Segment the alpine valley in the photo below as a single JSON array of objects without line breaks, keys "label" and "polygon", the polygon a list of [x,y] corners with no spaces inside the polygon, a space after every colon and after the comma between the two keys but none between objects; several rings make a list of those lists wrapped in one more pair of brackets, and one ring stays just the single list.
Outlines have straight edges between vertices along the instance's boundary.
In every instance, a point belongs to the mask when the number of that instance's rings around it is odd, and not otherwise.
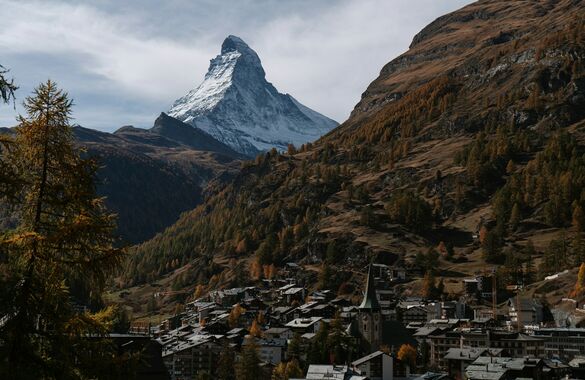
[{"label": "alpine valley", "polygon": [[[166,107],[148,129],[126,125],[109,134],[71,124],[76,105],[51,78],[25,96],[17,128],[0,128],[0,379],[149,379],[172,380],[428,379],[560,380],[585,376],[585,0],[458,0],[469,5],[437,18],[414,36],[407,50],[381,67],[345,121],[339,124],[271,85],[257,53],[239,37],[228,35],[199,85]],[[104,105],[109,107],[131,91],[160,90],[160,77],[171,89],[177,62],[200,57],[191,44],[194,32],[201,47],[228,27],[265,36],[270,46],[300,36],[319,72],[344,72],[383,52],[384,46],[398,46],[387,36],[405,33],[400,23],[421,20],[439,9],[454,9],[453,3],[413,0],[398,8],[397,1],[285,2],[215,2],[196,0],[189,2],[145,2],[130,19],[120,15],[139,3],[73,6],[67,2],[2,2],[10,16],[0,38],[9,67],[26,57],[22,70],[47,66],[47,72],[92,79],[80,84],[100,108],[105,99],[101,79],[120,85]],[[0,65],[0,103],[10,103],[36,72],[19,84],[17,72]],[[360,48],[346,61],[333,61],[331,49]],[[166,68],[155,81],[137,74]],[[99,67],[80,67],[92,59]],[[148,108],[146,97],[135,102]],[[275,70],[297,65],[290,61]]]},{"label": "alpine valley", "polygon": [[[580,231],[584,228],[585,142],[585,4],[581,1],[507,1],[481,0],[435,20],[414,37],[409,50],[382,67],[380,74],[367,88],[348,119],[312,144],[298,145],[330,129],[334,124],[308,111],[288,95],[279,95],[265,80],[258,58],[240,39],[230,36],[223,45],[221,54],[212,61],[204,83],[176,102],[168,114],[202,129],[241,153],[251,154],[272,145],[278,148],[246,162],[230,181],[215,184],[205,201],[152,239],[132,248],[130,262],[119,281],[126,293],[148,296],[166,287],[175,290],[161,300],[163,311],[200,285],[208,289],[245,285],[294,262],[306,267],[304,284],[359,298],[363,276],[353,270],[372,261],[405,267],[415,278],[403,289],[408,294],[419,294],[435,282],[424,278],[430,269],[441,279],[441,292],[454,295],[462,292],[461,279],[495,269],[500,284],[524,283],[527,294],[545,297],[554,304],[573,289],[577,266],[585,255]],[[570,273],[552,287],[541,279],[567,268]],[[275,136],[288,136],[298,147],[282,153],[284,146]],[[271,127],[262,118],[274,114],[277,121],[262,139],[259,132]],[[281,122],[283,113],[306,123]]]},{"label": "alpine valley", "polygon": [[[118,215],[118,232],[121,244],[136,244],[149,239],[176,221],[181,213],[192,209],[202,202],[209,184],[217,185],[231,179],[240,168],[242,160],[253,158],[257,154],[271,149],[286,150],[289,144],[300,145],[315,140],[336,126],[336,122],[302,105],[290,95],[281,94],[267,81],[258,56],[243,40],[229,35],[222,44],[221,55],[213,59],[204,81],[198,88],[176,101],[168,114],[162,112],[149,130],[125,126],[112,133],[100,132],[78,126],[74,128],[74,135],[79,145],[87,151],[87,155],[98,159],[102,167],[99,173],[98,193],[105,197],[108,208]],[[3,224],[9,225],[13,219],[4,214]],[[13,133],[10,129],[2,128],[0,133]]]}]

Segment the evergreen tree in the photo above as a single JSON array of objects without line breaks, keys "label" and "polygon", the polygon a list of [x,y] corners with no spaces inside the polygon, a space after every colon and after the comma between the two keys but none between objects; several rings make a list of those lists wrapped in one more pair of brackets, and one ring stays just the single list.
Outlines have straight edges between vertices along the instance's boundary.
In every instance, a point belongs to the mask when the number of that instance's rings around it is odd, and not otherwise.
[{"label": "evergreen tree", "polygon": [[343,326],[339,312],[332,321],[331,321],[326,342],[326,351],[331,355],[329,359],[331,363],[342,364],[342,363],[351,362],[352,354],[356,349],[353,344],[353,340],[347,334]]},{"label": "evergreen tree", "polygon": [[494,229],[489,231],[485,236],[485,238],[482,244],[483,256],[487,263],[498,263],[501,259],[502,238],[497,227]]},{"label": "evergreen tree", "polygon": [[576,204],[573,209],[572,218],[572,224],[577,232],[583,232],[585,227],[585,214],[583,210],[579,204]]},{"label": "evergreen tree", "polygon": [[521,215],[520,208],[518,204],[519,203],[514,203],[510,216],[509,224],[512,231],[516,230],[521,219]]},{"label": "evergreen tree", "polygon": [[334,264],[339,262],[343,257],[342,252],[337,245],[335,240],[331,240],[328,244],[326,250],[325,260],[329,263],[330,263]]},{"label": "evergreen tree", "polygon": [[321,267],[318,278],[318,285],[319,289],[328,289],[331,284],[332,279],[333,275],[334,275],[332,270],[329,265],[325,262],[324,262]]},{"label": "evergreen tree", "polygon": [[[72,103],[66,94],[57,88],[54,82],[49,81],[35,89],[34,96],[27,97],[23,105],[28,115],[20,118],[14,148],[7,151],[5,161],[21,184],[16,197],[8,199],[20,215],[18,228],[0,234],[0,251],[4,253],[5,276],[0,279],[0,315],[5,316],[0,334],[0,378],[25,378],[54,379],[114,377],[113,353],[108,349],[107,341],[98,338],[106,336],[113,313],[112,309],[92,314],[75,312],[73,302],[97,306],[102,302],[99,298],[107,275],[116,268],[123,253],[113,247],[114,216],[107,213],[101,200],[95,196],[94,178],[97,165],[94,161],[82,159],[74,148],[69,123]],[[86,339],[90,334],[96,339]]]},{"label": "evergreen tree", "polygon": [[235,354],[229,345],[229,344],[226,340],[222,347],[218,361],[216,376],[218,380],[232,380],[234,377],[234,372],[235,368],[234,361]]},{"label": "evergreen tree", "polygon": [[260,360],[258,352],[258,347],[253,338],[247,338],[248,340],[247,344],[243,346],[241,354],[241,358],[236,367],[237,380],[255,380],[260,379],[262,374],[260,366]]},{"label": "evergreen tree", "polygon": [[296,333],[290,341],[287,348],[287,354],[290,359],[295,359],[299,361],[300,363],[302,350],[301,343],[301,337],[299,333]]},{"label": "evergreen tree", "polygon": [[329,332],[328,325],[323,322],[321,322],[320,328],[313,339],[309,348],[307,356],[307,363],[329,363],[329,354],[327,350],[327,340]]},{"label": "evergreen tree", "polygon": [[536,251],[533,244],[531,240],[529,240],[524,248],[525,261],[524,276],[524,284],[526,285],[530,284],[535,281],[536,275],[536,270],[534,264],[534,258],[536,254]]}]

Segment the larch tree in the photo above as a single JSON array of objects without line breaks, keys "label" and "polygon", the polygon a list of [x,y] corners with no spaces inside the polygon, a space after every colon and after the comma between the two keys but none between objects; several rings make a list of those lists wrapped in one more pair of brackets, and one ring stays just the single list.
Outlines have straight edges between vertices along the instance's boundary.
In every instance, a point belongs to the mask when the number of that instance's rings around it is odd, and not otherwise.
[{"label": "larch tree", "polygon": [[0,65],[0,98],[4,103],[8,103],[12,99],[14,99],[14,93],[18,88],[14,83],[14,79],[8,79],[6,74],[10,71]]},{"label": "larch tree", "polygon": [[[8,136],[0,135],[0,198],[5,197],[13,198],[20,184],[11,166],[7,164],[5,157],[8,155],[8,150],[14,148],[14,142]],[[0,64],[0,101],[7,104],[12,99],[14,99],[14,93],[18,88],[12,79],[7,79],[6,75],[9,71]]]},{"label": "larch tree", "polygon": [[578,295],[582,293],[585,288],[585,263],[582,263],[579,268],[577,279],[575,286],[575,293]]},{"label": "larch tree", "polygon": [[303,376],[303,372],[297,360],[293,359],[287,362],[281,362],[273,369],[271,380],[288,380],[291,378],[300,378]]},{"label": "larch tree", "polygon": [[94,161],[82,158],[74,147],[70,123],[72,100],[50,80],[35,89],[33,96],[27,97],[23,105],[28,116],[19,118],[14,145],[3,153],[2,171],[8,170],[20,184],[16,192],[4,200],[19,213],[18,227],[0,234],[1,273],[0,280],[0,363],[0,378],[33,379],[115,378],[118,372],[111,346],[106,338],[114,311],[110,308],[93,313],[76,311],[75,304],[98,306],[106,278],[119,264],[124,252],[113,247],[114,216],[106,212],[102,199],[96,197],[94,181],[97,165]]},{"label": "larch tree", "polygon": [[397,354],[397,358],[401,361],[407,363],[412,368],[414,368],[416,361],[417,353],[416,348],[409,344],[402,344]]}]

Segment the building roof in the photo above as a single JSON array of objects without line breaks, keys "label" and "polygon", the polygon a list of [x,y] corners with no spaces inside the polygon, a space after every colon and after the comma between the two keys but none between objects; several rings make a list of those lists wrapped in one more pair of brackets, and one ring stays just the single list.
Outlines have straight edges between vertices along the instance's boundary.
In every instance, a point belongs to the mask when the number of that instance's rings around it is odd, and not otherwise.
[{"label": "building roof", "polygon": [[307,318],[298,318],[293,320],[286,324],[287,327],[297,327],[301,328],[308,327],[318,322],[324,318],[318,317],[309,317]]},{"label": "building roof", "polygon": [[322,379],[333,380],[364,380],[367,378],[353,373],[353,371],[346,366],[324,365],[319,365],[311,364],[308,369],[306,379],[311,379],[318,380]]},{"label": "building roof", "polygon": [[437,327],[428,327],[424,326],[417,329],[413,336],[418,337],[424,337],[432,334],[437,331],[442,331]]},{"label": "building roof", "polygon": [[381,351],[377,351],[358,359],[351,363],[353,367],[354,366],[358,366],[369,361],[378,357],[382,355],[387,355],[387,354]]},{"label": "building roof", "polygon": [[503,349],[491,349],[483,347],[474,347],[472,348],[450,348],[444,358],[448,360],[471,361],[475,361],[479,357],[483,355],[494,356],[500,355]]},{"label": "building roof", "polygon": [[535,311],[542,306],[538,300],[526,297],[520,297],[516,296],[508,300],[508,306],[514,309],[514,310],[518,309],[521,311]]},{"label": "building roof", "polygon": [[374,286],[375,284],[373,275],[372,271],[372,267],[370,264],[368,271],[368,275],[366,285],[366,289],[363,300],[359,307],[360,310],[376,311],[380,311],[381,309],[377,299],[375,290]]},{"label": "building roof", "polygon": [[264,331],[264,334],[281,334],[291,330],[289,329],[291,328],[279,327],[272,327]]}]

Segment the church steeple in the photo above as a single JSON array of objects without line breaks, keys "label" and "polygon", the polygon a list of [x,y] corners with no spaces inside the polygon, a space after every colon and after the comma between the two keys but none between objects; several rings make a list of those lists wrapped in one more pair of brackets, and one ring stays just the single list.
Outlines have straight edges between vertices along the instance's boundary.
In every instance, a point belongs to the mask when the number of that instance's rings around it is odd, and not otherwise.
[{"label": "church steeple", "polygon": [[372,266],[370,263],[368,270],[368,274],[366,286],[366,290],[362,302],[358,308],[362,311],[370,310],[368,311],[380,311],[381,309],[376,295],[375,288],[375,283],[372,271]]},{"label": "church steeple", "polygon": [[372,352],[378,349],[382,342],[382,330],[383,324],[381,308],[376,295],[372,265],[370,265],[368,269],[368,274],[364,296],[363,300],[358,309],[358,317],[357,315],[358,328],[366,346],[366,350]]}]

